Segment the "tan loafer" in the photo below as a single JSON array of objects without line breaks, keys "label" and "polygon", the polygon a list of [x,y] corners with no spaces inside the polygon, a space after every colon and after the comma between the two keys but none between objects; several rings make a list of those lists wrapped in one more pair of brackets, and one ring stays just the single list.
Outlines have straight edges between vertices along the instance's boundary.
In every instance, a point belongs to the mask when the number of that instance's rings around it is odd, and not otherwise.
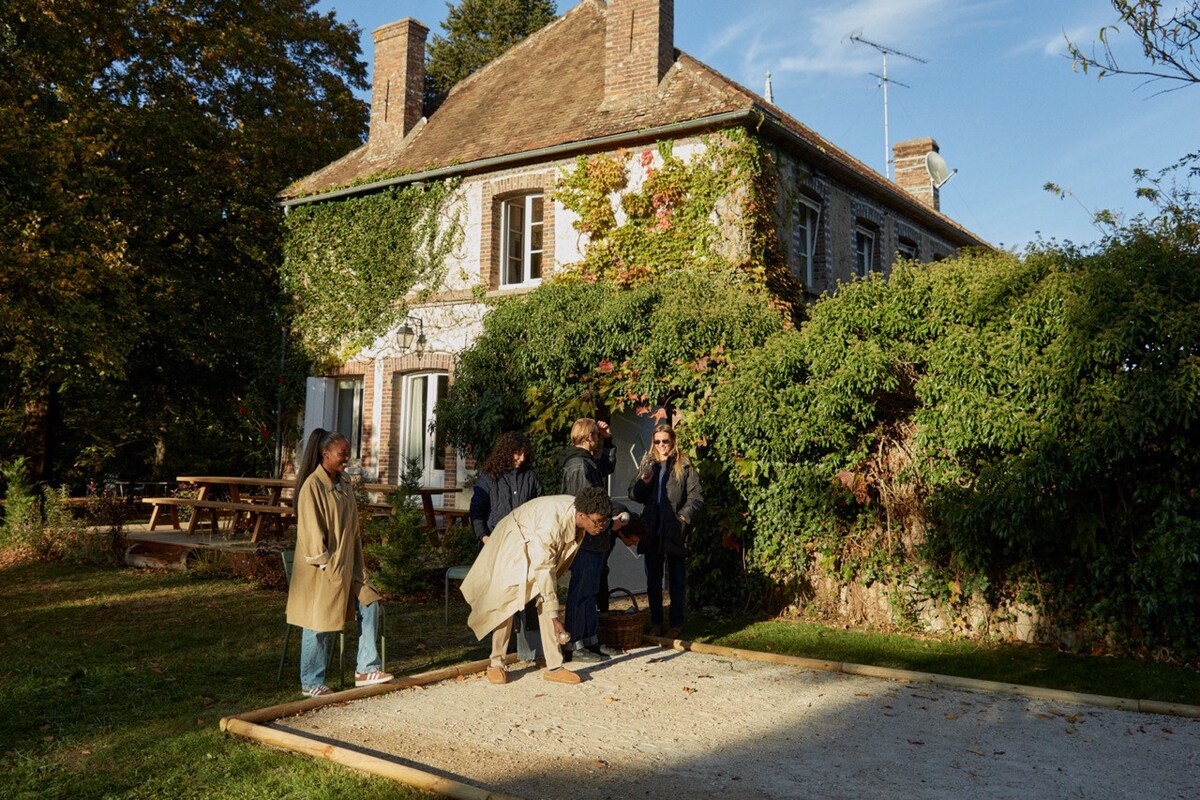
[{"label": "tan loafer", "polygon": [[543,678],[548,681],[565,684],[578,684],[582,681],[579,675],[563,668],[552,670],[543,670]]},{"label": "tan loafer", "polygon": [[501,667],[489,667],[486,672],[487,680],[493,684],[506,684],[508,681],[507,671]]}]

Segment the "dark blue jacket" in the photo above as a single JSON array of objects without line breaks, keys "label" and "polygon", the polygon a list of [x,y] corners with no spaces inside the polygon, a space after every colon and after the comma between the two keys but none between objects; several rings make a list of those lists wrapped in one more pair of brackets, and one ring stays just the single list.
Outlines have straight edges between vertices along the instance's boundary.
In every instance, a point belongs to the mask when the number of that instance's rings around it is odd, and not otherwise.
[{"label": "dark blue jacket", "polygon": [[489,535],[499,521],[517,507],[530,500],[542,496],[543,490],[539,480],[531,468],[523,467],[508,470],[495,479],[486,473],[480,473],[475,484],[469,511],[469,515],[476,538],[482,542],[482,538]]}]

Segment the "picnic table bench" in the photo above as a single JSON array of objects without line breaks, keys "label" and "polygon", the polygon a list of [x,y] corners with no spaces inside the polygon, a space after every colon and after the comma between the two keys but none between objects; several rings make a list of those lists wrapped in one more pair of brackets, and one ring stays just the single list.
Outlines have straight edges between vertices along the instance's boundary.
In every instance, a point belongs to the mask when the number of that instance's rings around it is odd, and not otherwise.
[{"label": "picnic table bench", "polygon": [[[150,523],[150,530],[168,522],[176,529],[180,528],[178,509],[183,506],[195,509],[187,526],[188,534],[194,533],[203,511],[208,514],[214,532],[218,529],[218,514],[232,512],[234,516],[232,524],[235,529],[243,514],[248,515],[252,530],[252,541],[256,541],[266,520],[274,520],[282,530],[282,519],[295,513],[289,498],[282,497],[282,491],[294,487],[294,481],[289,479],[236,476],[178,476],[179,484],[195,484],[199,486],[196,498],[152,497],[142,501],[154,506]],[[419,500],[431,542],[437,543],[451,526],[468,522],[468,510],[434,506],[434,496],[458,494],[458,487],[419,487],[412,492]],[[364,483],[361,488],[372,494],[382,494],[386,499],[397,489],[396,485],[380,483]],[[368,512],[389,513],[392,507],[389,502],[372,502],[367,505]],[[229,495],[228,502],[209,499],[214,489],[226,489]],[[245,487],[268,490],[263,494],[242,494]]]},{"label": "picnic table bench", "polygon": [[[283,518],[295,515],[293,507],[256,502],[215,501],[197,498],[163,497],[149,497],[141,500],[153,506],[149,527],[152,532],[161,523],[169,522],[174,529],[180,528],[178,511],[180,507],[193,508],[193,513],[188,526],[188,532],[193,533],[201,515],[207,512],[214,534],[218,531],[218,519],[221,512],[232,512],[231,530],[237,527],[242,515],[246,515],[252,533],[251,541],[257,542],[265,521],[272,519],[281,529]],[[162,520],[165,510],[167,519]]]}]

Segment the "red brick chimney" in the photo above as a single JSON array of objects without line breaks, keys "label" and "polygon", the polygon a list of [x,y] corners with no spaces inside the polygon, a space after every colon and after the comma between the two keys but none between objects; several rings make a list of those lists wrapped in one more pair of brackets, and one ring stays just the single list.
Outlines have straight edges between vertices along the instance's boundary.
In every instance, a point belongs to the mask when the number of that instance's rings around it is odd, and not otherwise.
[{"label": "red brick chimney", "polygon": [[413,129],[423,116],[425,44],[428,28],[414,19],[406,18],[373,30],[374,47],[375,45],[369,139],[372,144],[383,145],[398,143]]},{"label": "red brick chimney", "polygon": [[605,102],[614,102],[654,92],[674,62],[674,0],[608,0],[605,69]]},{"label": "red brick chimney", "polygon": [[899,142],[893,145],[893,158],[895,182],[898,186],[913,195],[922,203],[936,211],[940,210],[939,190],[935,187],[926,166],[926,158],[929,153],[939,152],[939,146],[934,139],[926,137]]}]

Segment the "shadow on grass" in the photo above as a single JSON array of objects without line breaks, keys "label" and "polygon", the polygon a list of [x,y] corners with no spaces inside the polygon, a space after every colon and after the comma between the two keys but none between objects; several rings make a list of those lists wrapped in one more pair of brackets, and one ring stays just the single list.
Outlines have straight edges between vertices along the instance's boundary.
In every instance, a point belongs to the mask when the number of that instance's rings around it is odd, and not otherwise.
[{"label": "shadow on grass", "polygon": [[[185,574],[89,568],[54,564],[19,564],[0,571],[0,640],[4,642],[0,695],[0,797],[83,797],[119,794],[135,797],[190,796],[419,797],[422,793],[398,793],[394,784],[250,746],[217,731],[220,717],[298,698],[298,638],[294,634],[282,684],[275,681],[284,632],[285,592],[258,590],[236,580],[198,580]],[[439,603],[389,603],[389,668],[403,675],[481,657],[482,649],[463,624],[444,626]],[[347,649],[353,654],[354,636],[347,635]]]}]

